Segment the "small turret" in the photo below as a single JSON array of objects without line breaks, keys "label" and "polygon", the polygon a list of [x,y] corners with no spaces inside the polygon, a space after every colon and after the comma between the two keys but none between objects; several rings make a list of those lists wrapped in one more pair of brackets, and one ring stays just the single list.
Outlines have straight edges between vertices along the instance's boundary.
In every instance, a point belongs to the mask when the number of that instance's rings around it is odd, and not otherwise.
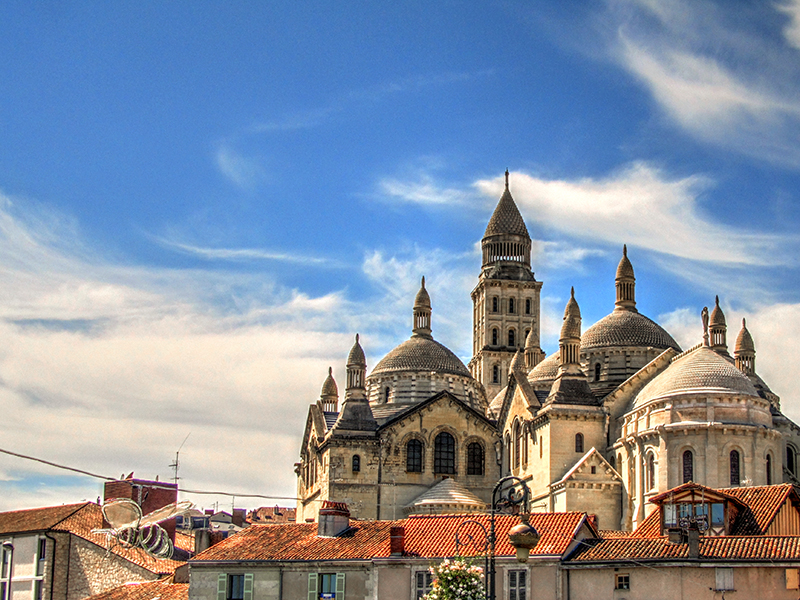
[{"label": "small turret", "polygon": [[581,326],[581,315],[579,307],[574,294],[574,286],[571,290],[571,296],[566,306],[561,331],[559,342],[559,347],[561,363],[561,369],[565,371],[574,372],[580,371],[580,348]]},{"label": "small turret", "polygon": [[531,328],[526,338],[524,350],[525,364],[527,370],[530,371],[532,369],[542,361],[544,357],[544,353],[539,346],[537,341],[537,337],[535,333],[535,323],[531,322]]},{"label": "small turret", "polygon": [[627,256],[627,246],[623,244],[623,255],[620,261],[617,269],[615,281],[616,289],[616,296],[615,309],[620,310],[626,310],[634,312],[638,312],[636,308],[635,293],[635,280],[634,271],[631,263]]},{"label": "small turret", "polygon": [[332,375],[332,367],[329,367],[329,373],[322,386],[320,397],[320,401],[322,405],[322,410],[326,412],[338,412],[338,401],[339,397],[337,385]]},{"label": "small turret", "polygon": [[734,351],[734,355],[736,367],[742,371],[746,375],[751,376],[755,375],[755,348],[753,339],[747,328],[745,319],[743,317],[742,322],[742,327],[737,337]]},{"label": "small turret", "polygon": [[724,314],[719,304],[719,297],[715,296],[715,306],[710,314],[709,325],[709,329],[710,345],[712,349],[721,354],[728,354],[726,337],[727,327]]},{"label": "small turret", "polygon": [[365,384],[366,366],[366,360],[364,352],[359,343],[359,335],[356,334],[355,343],[348,356],[347,363],[347,386],[341,412],[332,428],[333,432],[338,435],[345,431],[350,432],[351,436],[375,431],[378,427],[370,406],[367,400]]},{"label": "small turret", "polygon": [[365,390],[366,362],[365,355],[359,341],[359,334],[356,334],[354,347],[352,347],[348,356],[346,367],[347,367],[347,378],[346,397],[350,395],[351,390]]},{"label": "small turret", "polygon": [[430,297],[425,287],[425,279],[423,275],[421,282],[421,286],[416,296],[413,308],[413,327],[412,331],[414,336],[432,337],[431,320],[431,316],[432,310]]}]

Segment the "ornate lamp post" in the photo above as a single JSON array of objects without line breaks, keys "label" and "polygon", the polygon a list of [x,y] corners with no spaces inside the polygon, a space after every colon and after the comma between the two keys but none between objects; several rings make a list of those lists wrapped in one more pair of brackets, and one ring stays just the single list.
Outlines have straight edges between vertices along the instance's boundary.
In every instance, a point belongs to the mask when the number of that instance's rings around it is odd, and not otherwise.
[{"label": "ornate lamp post", "polygon": [[[495,576],[496,572],[495,556],[496,546],[495,519],[497,513],[520,507],[520,522],[509,531],[509,539],[511,544],[516,550],[517,560],[522,563],[527,562],[530,551],[539,541],[540,535],[529,522],[530,500],[530,491],[524,480],[515,476],[508,476],[499,480],[493,489],[491,509],[490,526],[488,534],[482,524],[474,520],[469,520],[461,522],[456,531],[456,554],[460,545],[459,532],[465,524],[476,524],[483,532],[486,540],[482,550],[485,554],[485,593],[487,600],[495,600],[496,596]],[[475,541],[472,536],[468,536],[471,542]]]}]

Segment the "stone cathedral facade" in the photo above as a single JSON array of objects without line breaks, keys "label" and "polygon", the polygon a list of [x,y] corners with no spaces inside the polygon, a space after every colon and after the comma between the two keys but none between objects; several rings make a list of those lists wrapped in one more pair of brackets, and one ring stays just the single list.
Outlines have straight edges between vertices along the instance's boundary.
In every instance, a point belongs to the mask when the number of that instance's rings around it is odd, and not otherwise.
[{"label": "stone cathedral facade", "polygon": [[298,486],[297,520],[316,519],[323,501],[346,502],[355,518],[394,519],[417,513],[486,511],[494,483],[510,473],[528,481],[534,511],[583,511],[595,515],[600,529],[633,530],[650,512],[650,498],[690,480],[716,489],[787,482],[799,483],[800,428],[781,412],[780,399],[757,374],[755,345],[744,320],[730,352],[725,317],[717,300],[710,314],[704,309],[696,346],[682,350],[668,332],[636,309],[634,270],[625,247],[615,275],[616,301],[609,315],[583,331],[579,304],[580,292],[573,291],[566,307],[557,352],[546,357],[540,346],[540,283],[531,268],[531,237],[510,192],[507,172],[506,186],[482,238],[482,265],[473,292],[473,356],[467,365],[433,337],[432,303],[424,279],[410,309],[412,321],[411,337],[383,357],[370,371],[358,335],[347,360],[347,379],[343,398],[329,370],[318,401],[310,405],[296,470]]}]

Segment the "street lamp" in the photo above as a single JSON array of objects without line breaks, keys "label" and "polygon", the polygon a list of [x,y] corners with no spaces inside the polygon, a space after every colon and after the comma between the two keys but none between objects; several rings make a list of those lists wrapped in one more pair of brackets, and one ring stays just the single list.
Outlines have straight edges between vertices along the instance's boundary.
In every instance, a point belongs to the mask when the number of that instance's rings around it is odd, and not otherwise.
[{"label": "street lamp", "polygon": [[[485,560],[485,595],[488,600],[495,600],[496,596],[495,578],[496,572],[495,556],[496,552],[495,518],[497,513],[511,509],[520,509],[520,522],[509,530],[509,541],[516,551],[517,560],[521,563],[527,562],[530,551],[539,541],[540,535],[530,523],[529,519],[530,501],[530,491],[524,480],[515,476],[508,476],[499,480],[493,489],[490,519],[490,526],[488,534],[482,524],[474,520],[462,521],[456,530],[456,555],[460,544],[459,533],[461,527],[467,524],[476,524],[483,532],[486,539],[482,552],[487,553]],[[468,536],[470,540],[474,542],[474,537]]]}]

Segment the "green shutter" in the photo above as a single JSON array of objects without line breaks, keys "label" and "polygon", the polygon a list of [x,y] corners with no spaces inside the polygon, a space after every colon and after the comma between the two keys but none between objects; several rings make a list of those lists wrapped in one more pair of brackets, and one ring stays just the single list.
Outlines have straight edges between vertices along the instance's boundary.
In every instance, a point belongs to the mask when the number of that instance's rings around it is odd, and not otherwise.
[{"label": "green shutter", "polygon": [[226,600],[227,574],[218,574],[217,595],[217,600]]},{"label": "green shutter", "polygon": [[243,600],[253,600],[253,586],[254,576],[251,572],[247,574],[244,574],[243,597]]},{"label": "green shutter", "polygon": [[318,600],[317,589],[318,581],[318,577],[317,573],[309,573],[308,580],[308,600]]},{"label": "green shutter", "polygon": [[336,600],[344,600],[345,596],[345,573],[336,573]]}]

